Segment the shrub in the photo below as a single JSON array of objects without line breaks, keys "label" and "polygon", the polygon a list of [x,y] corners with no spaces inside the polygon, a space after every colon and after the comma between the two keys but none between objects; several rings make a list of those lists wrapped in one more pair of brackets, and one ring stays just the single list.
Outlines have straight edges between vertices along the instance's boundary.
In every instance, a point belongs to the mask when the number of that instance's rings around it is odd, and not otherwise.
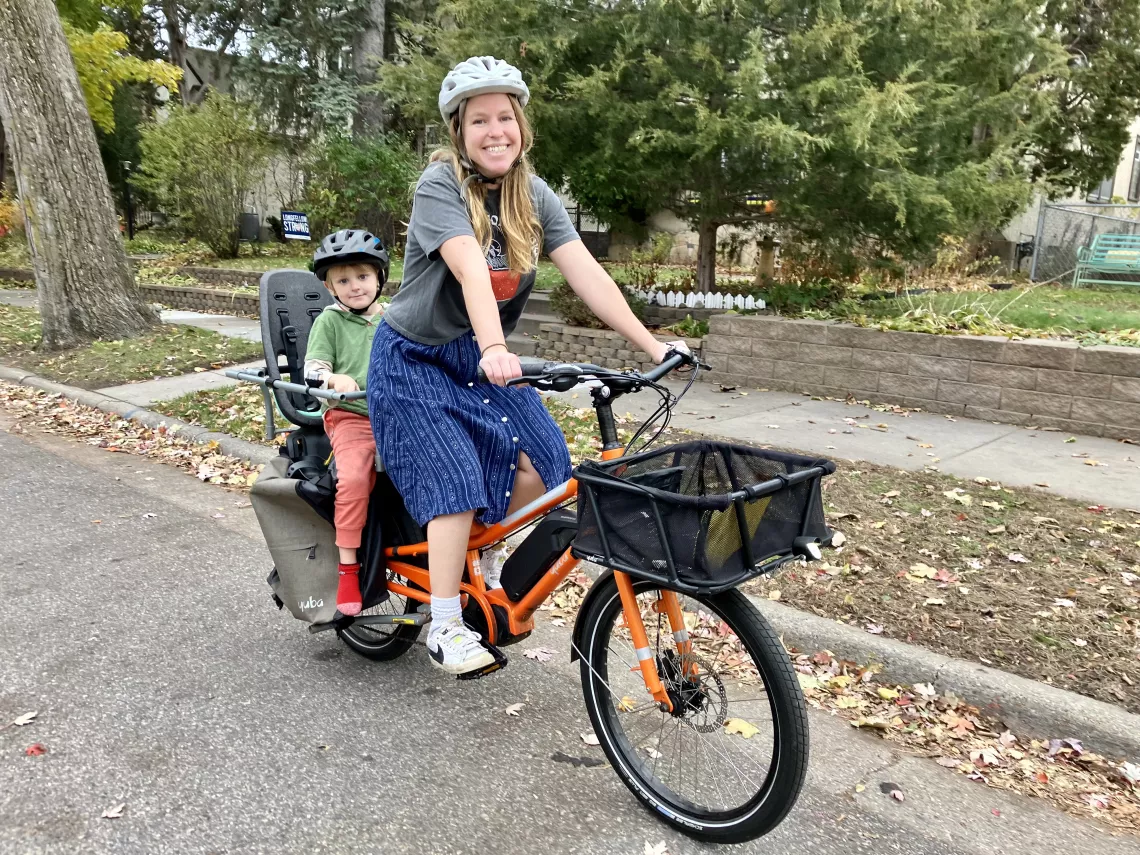
[{"label": "shrub", "polygon": [[406,140],[394,134],[364,139],[334,134],[313,145],[304,160],[305,182],[301,205],[309,217],[312,235],[316,240],[338,229],[355,226],[365,228],[381,236],[389,246],[398,241],[397,225],[409,217],[414,182],[420,170],[419,159]]},{"label": "shrub", "polygon": [[[600,329],[607,328],[575,293],[566,282],[562,282],[554,287],[550,293],[551,307],[564,322],[572,326]],[[639,320],[643,321],[645,316],[646,302],[626,286],[619,286],[627,302]]]},{"label": "shrub", "polygon": [[846,284],[825,278],[801,282],[771,282],[764,290],[764,296],[768,308],[785,315],[800,315],[807,311],[826,309],[846,298],[848,291]]},{"label": "shrub", "polygon": [[232,258],[238,255],[238,219],[252,190],[264,179],[272,148],[267,136],[257,127],[257,116],[252,106],[212,91],[202,104],[190,107],[175,105],[166,120],[149,124],[141,130],[142,165],[132,181],[178,217],[187,231],[207,244],[219,258]]}]

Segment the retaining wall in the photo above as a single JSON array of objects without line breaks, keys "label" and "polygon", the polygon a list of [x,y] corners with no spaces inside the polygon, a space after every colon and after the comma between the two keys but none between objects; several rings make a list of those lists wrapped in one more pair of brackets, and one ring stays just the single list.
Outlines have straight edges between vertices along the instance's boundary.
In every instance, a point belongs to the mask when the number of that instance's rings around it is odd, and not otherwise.
[{"label": "retaining wall", "polygon": [[[569,362],[587,362],[617,370],[629,368],[647,370],[655,366],[642,351],[633,348],[620,334],[609,330],[603,330],[575,327],[554,323],[540,324],[540,336],[536,341],[537,346],[536,355],[545,359]],[[684,339],[693,352],[698,352],[701,345],[701,339]],[[677,340],[676,335],[657,335],[660,341]]]},{"label": "retaining wall", "polygon": [[1108,346],[1080,347],[1074,343],[1039,339],[1015,341],[989,336],[945,336],[869,329],[822,321],[719,315],[710,319],[710,333],[705,341],[704,358],[714,368],[707,380],[834,397],[848,396],[947,414],[1020,425],[1031,425],[1140,442],[1140,348]]}]

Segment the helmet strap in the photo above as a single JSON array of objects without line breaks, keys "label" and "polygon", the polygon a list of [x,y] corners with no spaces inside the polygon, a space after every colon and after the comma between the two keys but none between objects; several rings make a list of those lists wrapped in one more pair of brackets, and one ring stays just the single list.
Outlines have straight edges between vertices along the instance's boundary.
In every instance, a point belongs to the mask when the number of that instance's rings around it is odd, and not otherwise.
[{"label": "helmet strap", "polygon": [[[505,178],[506,174],[497,178],[490,178],[482,174],[477,167],[470,159],[467,154],[462,132],[463,119],[467,105],[467,99],[463,99],[453,117],[455,137],[458,144],[459,163],[469,174],[460,187],[460,197],[465,199],[467,187],[473,182],[485,184],[498,184]],[[511,166],[507,174],[522,163],[524,154],[520,153],[519,157]]]}]

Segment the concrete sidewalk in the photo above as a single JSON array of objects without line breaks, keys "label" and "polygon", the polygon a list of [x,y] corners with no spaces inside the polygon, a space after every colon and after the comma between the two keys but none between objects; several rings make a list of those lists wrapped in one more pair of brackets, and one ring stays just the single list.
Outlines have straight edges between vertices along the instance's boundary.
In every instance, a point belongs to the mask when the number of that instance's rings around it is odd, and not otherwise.
[{"label": "concrete sidewalk", "polygon": [[[717,384],[695,383],[674,412],[671,426],[727,438],[803,451],[833,458],[867,461],[916,471],[935,466],[939,471],[965,478],[985,477],[1011,486],[1038,487],[1069,498],[1116,507],[1140,508],[1140,447],[1113,440],[918,412],[901,413],[833,400],[816,400],[799,393],[767,392],[750,389],[722,392]],[[626,397],[615,405],[615,412],[646,416],[656,407],[657,396],[649,392]],[[578,406],[589,406],[589,395],[581,390],[559,396]],[[666,384],[677,394],[685,384],[672,380]]]},{"label": "concrete sidewalk", "polygon": [[[1140,508],[1140,447],[1113,440],[1076,434],[1069,443],[1070,434],[924,413],[900,413],[832,400],[815,400],[802,394],[745,389],[722,393],[717,385],[698,382],[691,388],[675,412],[671,425],[700,433],[782,447],[833,458],[863,460],[919,472],[928,466],[964,478],[985,477],[1012,486],[1035,487],[1080,501],[1124,508]],[[139,406],[234,382],[218,370],[100,389],[106,395]],[[260,340],[260,324],[252,319],[183,311],[162,311],[163,320],[208,329],[224,335]],[[656,407],[657,397],[649,392],[623,398],[615,410],[645,416]],[[35,305],[35,291],[0,291],[0,303]],[[582,389],[559,396],[578,406],[590,406],[589,393]],[[669,387],[678,393],[685,384],[671,380]]]}]

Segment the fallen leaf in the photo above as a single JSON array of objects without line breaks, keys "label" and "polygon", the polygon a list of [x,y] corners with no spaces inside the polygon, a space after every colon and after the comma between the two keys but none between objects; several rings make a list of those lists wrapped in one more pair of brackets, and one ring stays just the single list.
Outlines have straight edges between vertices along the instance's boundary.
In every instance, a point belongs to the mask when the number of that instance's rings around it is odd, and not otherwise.
[{"label": "fallen leaf", "polygon": [[892,798],[900,802],[906,800],[900,788],[897,784],[889,782],[884,782],[880,784],[880,791]]},{"label": "fallen leaf", "polygon": [[121,818],[126,805],[125,802],[117,805],[103,812],[102,818]]},{"label": "fallen leaf", "polygon": [[521,702],[510,705],[504,710],[505,714],[509,716],[518,717],[520,712],[525,705],[526,704]]},{"label": "fallen leaf", "polygon": [[46,754],[46,748],[40,743],[35,743],[25,749],[25,755],[30,756],[41,756]]},{"label": "fallen leaf", "polygon": [[1055,598],[1052,604],[1056,607],[1071,608],[1075,607],[1075,604],[1073,600],[1062,598]]},{"label": "fallen leaf", "polygon": [[1075,646],[1079,647],[1083,647],[1087,646],[1087,641],[1079,638],[1071,639],[1071,643]]},{"label": "fallen leaf", "polygon": [[617,705],[618,711],[629,712],[635,710],[636,702],[634,698],[630,696],[623,696]]},{"label": "fallen leaf", "polygon": [[768,592],[768,599],[775,601],[779,600],[781,595],[781,590],[775,589]]},{"label": "fallen leaf", "polygon": [[842,547],[846,542],[846,536],[840,531],[833,532],[830,545],[835,548]]},{"label": "fallen leaf", "polygon": [[580,738],[585,744],[595,746],[600,745],[600,740],[592,731],[588,733],[581,733]]},{"label": "fallen leaf", "polygon": [[971,495],[961,492],[952,491],[944,491],[943,495],[947,498],[967,506],[971,505],[973,500]]},{"label": "fallen leaf", "polygon": [[523,653],[524,657],[543,663],[550,661],[556,651],[543,647],[526,649]]},{"label": "fallen leaf", "polygon": [[28,713],[22,714],[12,721],[12,724],[18,726],[25,726],[31,724],[38,714],[38,713],[34,711]]},{"label": "fallen leaf", "polygon": [[1028,559],[1023,554],[1014,552],[1007,555],[1007,559],[1012,562],[1017,563],[1028,563]]},{"label": "fallen leaf", "polygon": [[945,605],[945,600],[940,598],[928,598],[924,601],[924,605]]},{"label": "fallen leaf", "polygon": [[668,855],[666,842],[662,841],[655,845],[645,842],[644,846],[643,855]]},{"label": "fallen leaf", "polygon": [[732,718],[725,721],[723,726],[726,733],[731,734],[737,734],[746,739],[750,739],[760,731],[750,723],[740,718]]},{"label": "fallen leaf", "polygon": [[876,624],[868,623],[865,627],[866,631],[871,634],[878,635],[882,634],[884,630],[884,626]]},{"label": "fallen leaf", "polygon": [[987,533],[991,535],[995,535],[1003,533],[1006,531],[1006,526],[1000,524],[999,526],[989,529]]}]

